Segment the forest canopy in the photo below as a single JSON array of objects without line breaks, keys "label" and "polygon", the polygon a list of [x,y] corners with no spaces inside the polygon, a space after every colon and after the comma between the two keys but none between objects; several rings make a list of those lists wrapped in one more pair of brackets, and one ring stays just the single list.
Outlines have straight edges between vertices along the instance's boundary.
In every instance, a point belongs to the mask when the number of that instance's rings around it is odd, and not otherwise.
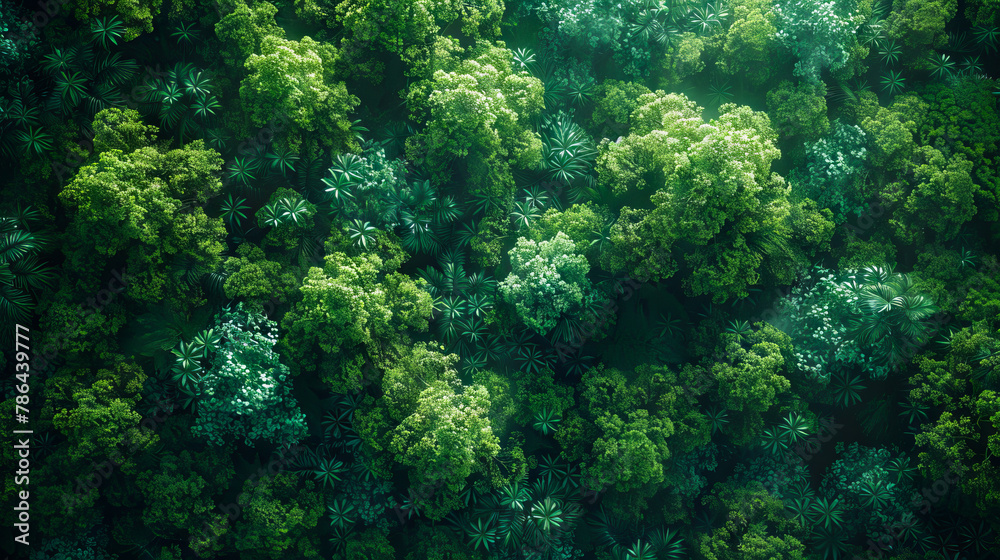
[{"label": "forest canopy", "polygon": [[3,553],[25,559],[653,560],[1000,560],[1000,68],[1000,7],[995,0],[163,0],[0,2],[0,322],[3,426],[13,441],[4,459],[3,505],[17,517]]}]

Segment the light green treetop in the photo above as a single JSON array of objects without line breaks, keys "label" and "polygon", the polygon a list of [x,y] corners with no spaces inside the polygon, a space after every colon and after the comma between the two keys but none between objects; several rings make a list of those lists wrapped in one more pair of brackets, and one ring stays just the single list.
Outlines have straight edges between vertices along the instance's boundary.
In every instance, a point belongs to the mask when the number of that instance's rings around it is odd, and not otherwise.
[{"label": "light green treetop", "polygon": [[682,257],[691,271],[685,282],[690,295],[712,294],[716,302],[746,294],[747,287],[759,281],[759,271],[766,261],[774,271],[788,270],[798,257],[788,243],[791,235],[789,189],[783,178],[770,170],[771,163],[781,155],[775,144],[777,137],[766,114],[732,104],[722,105],[718,119],[705,123],[697,106],[682,95],[659,92],[640,97],[642,104],[633,114],[633,133],[617,142],[602,141],[596,168],[600,180],[613,188],[620,197],[634,196],[638,190],[653,190],[650,199],[652,209],[624,207],[610,235],[615,248],[602,256],[602,266],[613,272],[624,269],[634,276],[658,281],[672,276],[678,268],[676,260]]},{"label": "light green treetop", "polygon": [[433,381],[420,393],[416,410],[394,429],[390,449],[401,463],[415,467],[412,477],[414,483],[438,487],[431,501],[425,502],[425,513],[430,519],[439,520],[460,503],[458,494],[465,485],[465,479],[500,452],[499,440],[493,433],[489,419],[490,395],[486,388],[476,385],[466,387],[460,392],[444,381]]},{"label": "light green treetop", "polygon": [[512,272],[498,285],[501,295],[516,306],[518,314],[527,325],[539,333],[546,333],[554,327],[562,313],[570,313],[582,309],[587,297],[593,297],[593,289],[587,276],[589,265],[585,257],[577,252],[575,244],[561,230],[550,240],[537,242],[521,237],[510,253]]},{"label": "light green treetop", "polygon": [[325,79],[329,67],[335,63],[337,52],[331,45],[317,42],[306,36],[299,41],[287,40],[275,35],[267,35],[261,40],[260,54],[253,54],[246,60],[247,76],[240,86],[240,96],[254,124],[261,127],[277,115],[282,115],[293,123],[289,134],[289,148],[298,152],[306,133],[315,133],[320,145],[340,150],[355,148],[347,114],[359,104],[358,98],[349,94],[343,82],[331,82]]},{"label": "light green treetop", "polygon": [[338,251],[326,255],[323,268],[314,267],[310,269],[300,288],[302,299],[284,316],[283,325],[287,333],[281,344],[293,361],[293,372],[319,370],[322,379],[338,393],[361,388],[363,376],[362,368],[370,361],[381,363],[387,352],[405,329],[426,330],[432,313],[432,297],[402,273],[388,271],[384,262],[377,254],[367,253],[353,257]]}]

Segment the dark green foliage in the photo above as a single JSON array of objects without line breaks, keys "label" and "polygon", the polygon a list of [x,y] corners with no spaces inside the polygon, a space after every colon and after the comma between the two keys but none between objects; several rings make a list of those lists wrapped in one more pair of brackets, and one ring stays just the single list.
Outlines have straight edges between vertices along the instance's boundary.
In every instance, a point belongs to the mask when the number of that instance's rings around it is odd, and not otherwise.
[{"label": "dark green foliage", "polygon": [[812,510],[816,524],[824,529],[829,530],[834,529],[841,526],[843,522],[843,510],[840,499],[829,499],[824,497],[820,497],[812,502]]},{"label": "dark green foliage", "polygon": [[843,408],[846,408],[861,401],[862,399],[860,392],[867,388],[862,384],[860,376],[853,375],[845,369],[840,369],[831,376],[829,386],[836,403]]},{"label": "dark green foliage", "polygon": [[778,456],[782,455],[784,451],[788,450],[788,445],[785,439],[782,435],[779,429],[771,427],[762,431],[760,437],[760,445],[764,450],[773,455]]},{"label": "dark green foliage", "polygon": [[[179,62],[160,76],[145,83],[146,93],[143,106],[148,115],[157,117],[164,127],[175,130],[181,139],[203,137],[212,122],[213,117],[221,107],[215,95],[212,77],[208,71],[196,67],[190,63]],[[246,184],[253,179],[252,172],[257,165],[237,158],[238,164],[230,169],[230,176]]]},{"label": "dark green foliage", "polygon": [[808,497],[789,497],[784,501],[786,509],[789,513],[790,517],[804,526],[812,525],[813,517],[812,498]]},{"label": "dark green foliage", "polygon": [[520,553],[532,550],[540,551],[555,550],[563,543],[567,543],[583,512],[576,493],[566,484],[567,480],[556,482],[555,478],[539,478],[529,485],[526,477],[522,477],[486,495],[477,497],[471,517],[456,521],[463,530],[471,546],[485,550],[501,549],[509,553]]},{"label": "dark green foliage", "polygon": [[778,29],[778,40],[798,57],[793,74],[813,83],[819,83],[822,70],[827,68],[834,73],[849,63],[849,51],[855,40],[855,32],[864,19],[857,11],[858,1],[827,3],[811,0],[780,1],[775,7],[776,19],[775,24]]},{"label": "dark green foliage", "polygon": [[848,541],[849,535],[844,531],[838,528],[828,529],[824,527],[817,527],[812,534],[812,541],[815,548],[822,556],[823,560],[839,560],[842,558],[846,558],[851,547]]},{"label": "dark green foliage", "polygon": [[555,432],[561,419],[561,415],[555,411],[547,407],[544,407],[535,413],[533,427],[540,432],[545,435]]},{"label": "dark green foliage", "polygon": [[342,481],[341,474],[345,472],[346,468],[341,461],[329,458],[319,460],[312,473],[316,480],[323,483],[323,487],[329,486],[334,487],[336,482]]},{"label": "dark green foliage", "polygon": [[239,198],[233,199],[230,193],[222,204],[220,208],[222,212],[222,217],[231,225],[240,226],[243,220],[247,218],[245,211],[251,207],[244,205],[246,198]]},{"label": "dark green foliage", "polygon": [[592,168],[597,152],[590,138],[583,129],[572,120],[570,116],[564,113],[560,113],[556,116],[546,118],[542,128],[543,145],[542,154],[542,169],[555,179],[568,183],[580,178],[589,173]]},{"label": "dark green foliage", "polygon": [[905,456],[893,457],[894,453],[886,448],[865,448],[853,442],[846,450],[842,441],[835,446],[843,456],[832,465],[823,481],[822,491],[829,499],[838,499],[841,511],[838,526],[849,532],[863,532],[873,539],[878,539],[889,533],[888,528],[902,521],[911,510],[918,496],[909,483]]},{"label": "dark green foliage", "polygon": [[354,507],[342,499],[335,499],[327,506],[328,514],[331,526],[341,529],[349,527],[355,523],[355,519],[353,513]]},{"label": "dark green foliage", "polygon": [[0,0],[0,319],[29,328],[26,351],[9,341],[0,357],[8,429],[30,409],[33,560],[56,558],[460,560],[797,560],[993,558],[997,549],[1000,359],[997,242],[1000,237],[1000,87],[991,76],[1000,40],[996,0],[523,0],[425,1],[311,0],[220,3],[88,0],[20,8]]},{"label": "dark green foliage", "polygon": [[802,443],[804,440],[815,432],[815,427],[811,421],[803,414],[795,412],[791,412],[777,427],[778,435],[788,446],[792,446]]},{"label": "dark green foliage", "polygon": [[878,46],[878,53],[883,63],[887,66],[894,65],[897,63],[902,52],[902,49],[894,39],[884,39],[877,42]]},{"label": "dark green foliage", "polygon": [[860,127],[837,120],[832,124],[829,134],[815,142],[806,144],[807,166],[806,172],[801,175],[795,174],[798,184],[802,186],[804,194],[817,201],[821,207],[831,208],[838,222],[845,221],[849,216],[863,212],[866,203],[864,193],[860,184],[865,176],[865,166],[867,155],[867,136]]},{"label": "dark green foliage", "polygon": [[882,91],[887,93],[890,97],[902,92],[905,88],[905,80],[900,71],[892,70],[888,70],[882,77],[880,82],[882,85]]},{"label": "dark green foliage", "polygon": [[91,21],[91,25],[92,41],[98,44],[105,50],[109,49],[110,45],[117,45],[120,38],[122,37],[125,27],[121,20],[116,15],[111,17],[97,18]]},{"label": "dark green foliage", "polygon": [[956,69],[955,63],[951,60],[949,55],[941,53],[934,53],[928,56],[927,61],[930,66],[931,76],[936,79],[944,79],[953,77]]},{"label": "dark green foliage", "polygon": [[733,96],[731,92],[731,87],[728,80],[720,82],[715,80],[710,87],[709,92],[709,100],[714,105],[720,106],[733,100]]},{"label": "dark green foliage", "polygon": [[0,316],[7,326],[3,330],[8,331],[13,329],[13,323],[26,322],[35,306],[34,296],[47,287],[54,287],[56,278],[54,269],[41,260],[41,255],[50,241],[47,233],[40,231],[32,232],[33,225],[41,218],[31,206],[22,209],[19,205],[17,215],[13,216],[0,217]]},{"label": "dark green foliage", "polygon": [[879,267],[868,267],[852,278],[852,287],[859,298],[858,307],[860,315],[852,318],[848,324],[850,336],[864,347],[872,348],[877,357],[894,368],[904,358],[908,346],[919,344],[930,333],[929,319],[938,309],[927,297],[918,293],[914,288],[914,283],[908,275],[893,273],[890,269]]},{"label": "dark green foliage", "polygon": [[171,36],[180,46],[191,46],[199,39],[199,32],[196,26],[193,22],[179,22],[173,29]]},{"label": "dark green foliage", "polygon": [[723,406],[718,405],[711,408],[706,412],[706,416],[711,426],[713,435],[722,432],[725,425],[729,423],[728,415],[728,410]]},{"label": "dark green foliage", "polygon": [[134,60],[125,58],[119,53],[95,53],[91,45],[75,45],[64,48],[53,48],[51,53],[44,57],[40,66],[53,83],[53,88],[45,104],[45,109],[49,111],[58,111],[66,115],[76,115],[81,108],[86,110],[84,116],[91,118],[104,108],[124,106],[125,100],[121,92],[138,71],[138,65]]},{"label": "dark green foliage", "polygon": [[225,310],[218,316],[214,329],[219,335],[219,344],[211,364],[201,380],[201,387],[206,390],[199,397],[199,415],[192,430],[197,434],[206,437],[213,445],[220,445],[233,437],[242,437],[245,444],[252,445],[253,441],[261,438],[280,443],[294,443],[306,434],[304,415],[299,411],[286,380],[290,376],[287,368],[272,349],[277,339],[273,331],[277,326],[260,314],[246,311],[239,303],[234,309]]}]

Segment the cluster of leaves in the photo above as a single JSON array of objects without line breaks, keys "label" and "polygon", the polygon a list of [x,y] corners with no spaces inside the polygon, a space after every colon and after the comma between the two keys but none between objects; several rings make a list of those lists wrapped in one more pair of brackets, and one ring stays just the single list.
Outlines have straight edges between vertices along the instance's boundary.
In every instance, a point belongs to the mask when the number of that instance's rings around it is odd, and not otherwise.
[{"label": "cluster of leaves", "polygon": [[211,75],[208,71],[198,68],[191,63],[179,62],[166,72],[145,84],[144,109],[149,115],[158,117],[162,126],[175,130],[181,142],[189,138],[203,137],[217,111],[222,107],[213,92],[214,88]]},{"label": "cluster of leaves", "polygon": [[812,515],[804,515],[804,521],[848,535],[863,532],[870,538],[877,541],[892,537],[886,528],[903,525],[906,520],[912,518],[922,501],[912,484],[913,469],[906,470],[909,460],[906,456],[884,448],[867,448],[854,442],[845,449],[843,442],[838,442],[836,448],[841,457],[826,471],[819,493],[827,499],[828,504],[836,503],[836,507],[816,507],[822,498],[805,497],[813,506]]},{"label": "cluster of leaves", "polygon": [[[96,276],[110,257],[121,254],[136,273],[128,295],[140,301],[156,302],[168,299],[179,301],[200,295],[200,287],[191,282],[166,284],[163,279],[171,276],[171,269],[184,260],[188,269],[215,270],[220,263],[225,229],[221,219],[208,217],[202,206],[222,189],[218,176],[222,163],[218,153],[196,140],[179,149],[163,150],[151,145],[157,131],[155,127],[142,125],[137,111],[113,109],[105,110],[95,118],[95,145],[100,151],[94,162],[81,168],[59,194],[59,198],[70,212],[69,230],[74,236],[70,258],[81,273]],[[185,276],[195,280],[201,275],[196,272]]]},{"label": "cluster of leaves", "polygon": [[833,209],[838,223],[846,220],[848,216],[859,214],[864,210],[863,192],[858,183],[864,178],[864,166],[867,160],[867,137],[860,127],[835,120],[827,135],[814,142],[806,143],[806,173],[799,181],[804,195],[816,201],[823,207]]},{"label": "cluster of leaves", "polygon": [[438,333],[446,343],[454,346],[462,357],[469,359],[471,364],[484,365],[488,359],[496,360],[499,356],[495,342],[488,336],[484,321],[496,302],[497,292],[497,282],[485,272],[466,273],[464,253],[448,250],[439,257],[439,268],[426,267],[420,270],[420,275],[426,282],[427,289],[434,298],[435,322]]},{"label": "cluster of leaves", "polygon": [[928,298],[917,291],[909,274],[894,273],[888,267],[872,266],[859,271],[849,270],[834,274],[817,266],[811,280],[803,283],[780,303],[785,314],[782,325],[786,332],[793,337],[795,367],[813,378],[826,380],[835,369],[835,362],[864,367],[872,377],[879,378],[900,367],[904,360],[911,356],[914,349],[925,343],[933,329],[930,319],[938,309]]},{"label": "cluster of leaves", "polygon": [[[168,559],[218,556],[225,548],[248,558],[457,558],[626,559],[846,558],[868,539],[893,545],[896,557],[993,557],[999,510],[1000,299],[990,242],[996,235],[1000,130],[988,61],[1000,41],[990,0],[968,0],[960,22],[954,0],[626,0],[528,0],[511,4],[513,49],[500,41],[501,0],[220,2],[217,16],[186,0],[171,3],[155,35],[139,36],[159,15],[161,0],[83,0],[49,17],[47,50],[35,53],[29,19],[0,0],[0,150],[21,173],[6,188],[34,206],[0,218],[0,318],[24,324],[39,314],[37,347],[56,347],[58,369],[40,373],[38,454],[39,558],[110,554]],[[915,444],[903,450],[839,445],[818,485],[798,459],[812,454],[819,407],[855,408],[865,398],[861,427],[875,441],[904,430]],[[125,266],[130,274],[111,306],[79,312],[98,280]],[[302,441],[286,473],[230,482],[275,446],[282,456]],[[834,229],[877,196],[890,214],[831,243]],[[774,326],[750,318],[769,305],[757,295],[794,283]],[[45,253],[56,237],[37,228],[43,215],[61,229],[62,277]],[[939,489],[943,480],[950,493],[926,515],[913,487]],[[960,324],[930,345],[936,326],[934,300]],[[65,474],[92,469],[105,479],[82,493]],[[14,416],[17,377],[0,382],[9,424]],[[683,319],[699,303],[675,293],[682,287],[688,297],[711,297],[697,326]],[[234,496],[242,514],[225,525],[222,498]],[[706,474],[726,462],[736,464],[727,482]],[[542,25],[538,44],[523,42],[535,15]],[[250,148],[229,141],[261,127]],[[140,428],[144,418],[166,422],[158,434]],[[75,163],[47,165],[68,146]],[[713,120],[681,88],[707,100]],[[112,542],[88,529],[115,526]],[[806,266],[841,259],[836,272]],[[265,300],[281,328],[256,310]],[[893,273],[895,255],[914,272]],[[78,128],[94,143],[72,145]],[[117,473],[103,474],[112,452]]]},{"label": "cluster of leaves", "polygon": [[707,421],[690,400],[681,396],[696,373],[691,370],[675,372],[664,366],[644,365],[627,374],[619,370],[598,365],[586,372],[582,378],[580,406],[570,411],[556,437],[569,460],[582,460],[583,475],[588,487],[600,489],[609,486],[624,492],[657,485],[665,479],[664,463],[676,453],[682,454],[707,443],[710,436]]},{"label": "cluster of leaves", "polygon": [[468,511],[448,517],[452,526],[462,531],[474,549],[512,554],[550,554],[561,546],[572,544],[572,534],[584,514],[578,483],[563,467],[552,464],[529,484],[527,474],[489,493],[483,494],[474,493],[474,500]]},{"label": "cluster of leaves", "polygon": [[[786,271],[802,258],[790,244],[788,192],[783,178],[770,170],[772,161],[780,154],[774,143],[778,139],[767,115],[728,103],[720,108],[720,116],[706,125],[697,106],[682,95],[656,93],[642,95],[632,117],[632,133],[618,142],[602,141],[597,166],[599,180],[611,186],[616,195],[645,199],[647,190],[654,190],[640,207],[623,206],[610,235],[616,249],[600,261],[603,268],[615,272],[625,269],[630,275],[657,280],[668,278],[678,270],[681,257],[690,270],[684,281],[690,295],[711,294],[717,303],[733,296],[747,296],[747,288],[761,279],[758,271]],[[755,217],[752,223],[745,221],[751,215]]]},{"label": "cluster of leaves", "polygon": [[379,361],[397,343],[403,343],[405,329],[426,330],[433,306],[432,297],[411,279],[396,271],[375,252],[354,256],[336,251],[325,255],[323,268],[311,267],[299,290],[302,297],[283,318],[282,324],[286,334],[281,343],[284,353],[292,359],[294,373],[319,371],[321,379],[338,393],[360,388],[364,377],[363,368],[368,361]]},{"label": "cluster of leaves", "polygon": [[821,72],[825,69],[835,72],[847,65],[857,29],[865,20],[858,10],[858,1],[841,2],[814,0],[791,0],[776,3],[774,8],[778,41],[798,58],[793,74],[817,85],[821,80]]},{"label": "cluster of leaves", "polygon": [[[93,118],[99,111],[112,107],[124,107],[127,102],[121,91],[138,72],[138,65],[135,60],[123,57],[120,52],[108,53],[87,44],[78,44],[66,47],[53,47],[51,52],[42,58],[41,67],[53,87],[42,105],[34,111],[22,101],[25,123],[37,120],[39,116],[38,110],[57,112],[83,122]],[[32,150],[39,149],[33,146]]]},{"label": "cluster of leaves", "polygon": [[403,160],[386,158],[384,148],[378,145],[367,146],[362,156],[348,153],[336,156],[323,181],[331,216],[348,221],[347,231],[355,246],[367,250],[379,228],[399,233],[404,249],[415,252],[439,253],[450,232],[450,226],[463,215],[454,195],[439,196],[438,191],[428,179],[408,181]]},{"label": "cluster of leaves", "polygon": [[41,124],[44,117],[43,106],[36,93],[34,83],[26,78],[9,84],[5,96],[0,99],[0,149],[7,157],[22,153],[30,157],[48,153],[53,147],[53,136]]},{"label": "cluster of leaves", "polygon": [[[247,74],[240,87],[240,96],[252,121],[258,126],[264,126],[277,115],[283,115],[290,123],[287,139],[288,147],[293,151],[310,153],[319,146],[338,150],[351,149],[356,146],[351,121],[346,117],[359,103],[358,98],[348,92],[344,83],[328,80],[337,57],[335,49],[327,43],[319,43],[306,36],[300,41],[291,41],[275,35],[265,35],[260,42],[259,53],[250,54],[245,63]],[[302,148],[307,136],[313,140]]]},{"label": "cluster of leaves", "polygon": [[33,25],[25,12],[9,2],[0,3],[0,33],[3,37],[0,41],[0,73],[16,75],[22,68],[23,64],[31,55],[37,47],[39,41],[33,32]]},{"label": "cluster of leaves", "polygon": [[56,277],[55,270],[41,259],[41,254],[49,243],[50,234],[44,231],[30,231],[42,218],[40,212],[30,206],[19,207],[13,216],[0,216],[0,315],[8,326],[4,331],[9,334],[13,324],[27,321],[35,304],[32,296],[47,287],[54,287]]},{"label": "cluster of leaves", "polygon": [[552,240],[538,242],[522,237],[511,252],[511,272],[499,285],[499,290],[504,299],[515,306],[521,319],[531,328],[542,335],[554,328],[563,313],[576,314],[582,312],[588,300],[593,300],[596,295],[587,276],[589,264],[583,255],[575,253],[575,245],[564,233],[559,232]]},{"label": "cluster of leaves", "polygon": [[193,392],[197,398],[198,416],[191,432],[206,438],[212,445],[222,445],[235,437],[242,437],[246,445],[253,445],[254,440],[263,439],[277,444],[288,445],[296,443],[306,435],[305,415],[300,411],[291,391],[289,368],[283,364],[273,348],[278,339],[276,322],[267,320],[263,314],[244,310],[241,303],[217,316],[215,328],[202,336],[212,337],[200,346],[198,339],[180,346],[177,351],[180,366],[187,359],[195,360],[206,352],[216,335],[218,339],[212,365],[201,378]]}]

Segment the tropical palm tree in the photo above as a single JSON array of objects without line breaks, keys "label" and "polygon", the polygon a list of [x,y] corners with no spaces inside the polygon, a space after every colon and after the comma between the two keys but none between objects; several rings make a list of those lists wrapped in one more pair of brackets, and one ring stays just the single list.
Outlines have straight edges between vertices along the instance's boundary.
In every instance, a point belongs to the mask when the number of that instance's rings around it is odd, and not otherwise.
[{"label": "tropical palm tree", "polygon": [[257,165],[256,160],[238,157],[230,164],[228,171],[229,171],[228,177],[238,181],[244,185],[248,185],[256,178],[254,174],[257,170]]},{"label": "tropical palm tree", "polygon": [[836,403],[844,409],[862,400],[860,392],[867,387],[861,383],[861,377],[857,375],[852,375],[844,369],[840,369],[831,375],[829,386]]},{"label": "tropical palm tree", "polygon": [[96,18],[91,21],[92,42],[100,45],[103,49],[107,50],[110,45],[117,45],[118,41],[122,36],[125,29],[123,22],[116,15],[110,17]]},{"label": "tropical palm tree", "polygon": [[785,441],[787,445],[792,446],[804,442],[812,432],[814,428],[812,424],[803,414],[796,412],[790,412],[786,418],[782,420],[777,429],[780,437]]},{"label": "tropical palm tree", "polygon": [[767,428],[761,432],[760,439],[760,444],[763,449],[774,455],[779,455],[789,448],[785,440],[777,429],[773,428]]},{"label": "tropical palm tree", "polygon": [[725,17],[728,17],[728,12],[723,8],[717,7],[710,2],[703,8],[698,6],[692,10],[690,24],[692,31],[701,35],[711,34],[717,29],[721,28],[724,24]]},{"label": "tropical palm tree", "polygon": [[844,521],[844,511],[839,498],[829,499],[824,496],[813,501],[812,506],[816,524],[821,527],[827,530],[831,530],[835,528],[841,527]]},{"label": "tropical palm tree", "polygon": [[839,560],[847,557],[847,554],[851,547],[848,541],[850,536],[843,529],[835,528],[830,529],[823,527],[817,527],[812,534],[812,539],[817,551],[821,553],[824,560]]},{"label": "tropical palm tree", "polygon": [[543,146],[542,157],[542,170],[548,172],[550,177],[568,183],[589,173],[597,154],[597,150],[587,133],[566,114],[561,112],[556,115],[545,119],[542,129]]},{"label": "tropical palm tree", "polygon": [[[45,110],[74,116],[75,120],[90,119],[100,110],[114,106],[124,106],[125,100],[121,92],[138,71],[138,65],[134,60],[123,58],[120,53],[94,52],[92,44],[78,44],[65,48],[55,48],[43,58],[41,67],[45,75],[52,79],[53,87],[45,105]],[[116,25],[117,20],[115,16],[94,21],[94,35],[97,43],[117,40],[116,35],[122,28]],[[84,106],[88,112],[82,113],[76,110]]]},{"label": "tropical palm tree", "polygon": [[906,356],[907,350],[920,345],[931,329],[927,321],[938,309],[928,298],[915,292],[913,282],[907,274],[893,274],[891,270],[879,267],[868,267],[853,277],[852,285],[859,298],[857,315],[848,321],[849,335],[863,346],[871,348],[879,359],[892,366],[898,365]]},{"label": "tropical palm tree", "polygon": [[19,208],[16,217],[0,217],[0,315],[8,326],[5,330],[9,329],[16,323],[26,321],[35,305],[32,296],[42,289],[54,286],[56,277],[53,268],[41,262],[41,253],[48,245],[48,238],[46,233],[29,231],[28,227],[40,217],[30,206],[23,210]]},{"label": "tropical palm tree", "polygon": [[534,414],[533,427],[545,436],[556,431],[561,420],[561,416],[558,412],[547,406],[544,406]]},{"label": "tropical palm tree", "polygon": [[353,241],[354,245],[367,250],[369,245],[375,241],[375,236],[378,230],[369,222],[358,219],[353,219],[347,228],[349,238]]},{"label": "tropical palm tree", "polygon": [[893,495],[892,489],[896,485],[893,483],[887,483],[881,480],[866,478],[860,482],[858,491],[860,498],[861,505],[866,508],[877,509],[883,508],[892,499]]},{"label": "tropical palm tree", "polygon": [[226,200],[221,204],[222,216],[231,226],[234,224],[238,227],[247,216],[243,211],[251,209],[245,205],[246,199],[241,197],[234,200],[231,194],[228,194]]},{"label": "tropical palm tree", "polygon": [[582,106],[592,99],[595,87],[595,79],[591,76],[587,76],[583,77],[572,74],[567,81],[566,88],[566,97],[571,106]]},{"label": "tropical palm tree", "polygon": [[[151,116],[157,116],[163,126],[175,129],[179,139],[198,137],[205,133],[211,123],[212,118],[221,106],[213,92],[214,87],[209,72],[188,63],[179,62],[162,75],[147,83],[147,91],[142,108]],[[253,161],[250,166],[255,172],[259,162]],[[244,184],[249,183],[240,177]]]},{"label": "tropical palm tree", "polygon": [[744,342],[748,336],[752,333],[752,329],[748,321],[743,321],[729,320],[724,332],[735,334],[739,342]]},{"label": "tropical palm tree", "polygon": [[18,131],[15,136],[25,154],[35,154],[40,155],[44,154],[52,149],[52,136],[40,127],[30,126],[25,130]]},{"label": "tropical palm tree", "polygon": [[784,502],[785,507],[792,519],[804,526],[807,526],[812,523],[812,499],[808,497],[788,497]]},{"label": "tropical palm tree", "polygon": [[941,53],[932,53],[927,57],[927,61],[930,67],[932,77],[936,79],[943,79],[952,77],[955,72],[955,63],[951,60],[949,55]]},{"label": "tropical palm tree", "polygon": [[339,439],[343,436],[347,429],[351,428],[353,419],[353,411],[349,409],[342,409],[338,407],[325,412],[322,423],[325,433]]},{"label": "tropical palm tree", "polygon": [[883,91],[887,92],[891,97],[901,92],[905,89],[905,78],[901,76],[901,71],[890,70],[882,77],[881,82]]},{"label": "tropical palm tree", "polygon": [[348,503],[346,499],[335,499],[327,506],[328,516],[330,520],[331,526],[342,528],[348,527],[354,523],[355,519],[352,513],[355,508],[352,504]]},{"label": "tropical palm tree", "polygon": [[322,481],[324,488],[328,485],[332,488],[335,482],[341,481],[341,474],[347,470],[341,461],[330,458],[327,458],[320,461],[313,470],[313,474],[317,481]]},{"label": "tropical palm tree", "polygon": [[887,66],[897,64],[902,53],[902,49],[894,39],[885,40],[877,41],[878,47],[878,53],[882,61]]},{"label": "tropical palm tree", "polygon": [[489,521],[485,522],[481,519],[477,519],[474,523],[469,523],[466,527],[466,533],[469,539],[469,543],[475,550],[481,547],[488,552],[491,546],[496,542],[497,530]]},{"label": "tropical palm tree", "polygon": [[705,411],[712,430],[712,434],[722,432],[725,425],[729,423],[728,415],[728,411],[726,407],[721,405],[717,405]]},{"label": "tropical palm tree", "polygon": [[516,201],[510,215],[511,220],[514,222],[515,226],[518,230],[529,228],[542,215],[541,211],[528,201]]},{"label": "tropical palm tree", "polygon": [[539,373],[541,369],[550,366],[550,361],[544,352],[534,344],[530,344],[525,347],[520,349],[516,357],[517,361],[521,362],[521,369],[530,374],[535,374]]},{"label": "tropical palm tree", "polygon": [[171,36],[180,46],[193,46],[198,39],[199,34],[196,25],[192,22],[181,22],[174,27]]},{"label": "tropical palm tree", "polygon": [[685,556],[685,551],[682,537],[677,529],[665,529],[660,527],[648,533],[647,538],[657,558],[664,560],[679,560]]},{"label": "tropical palm tree", "polygon": [[307,202],[301,198],[291,199],[293,198],[283,198],[278,201],[280,211],[279,216],[282,223],[300,226],[304,225],[307,219],[312,213]]}]

